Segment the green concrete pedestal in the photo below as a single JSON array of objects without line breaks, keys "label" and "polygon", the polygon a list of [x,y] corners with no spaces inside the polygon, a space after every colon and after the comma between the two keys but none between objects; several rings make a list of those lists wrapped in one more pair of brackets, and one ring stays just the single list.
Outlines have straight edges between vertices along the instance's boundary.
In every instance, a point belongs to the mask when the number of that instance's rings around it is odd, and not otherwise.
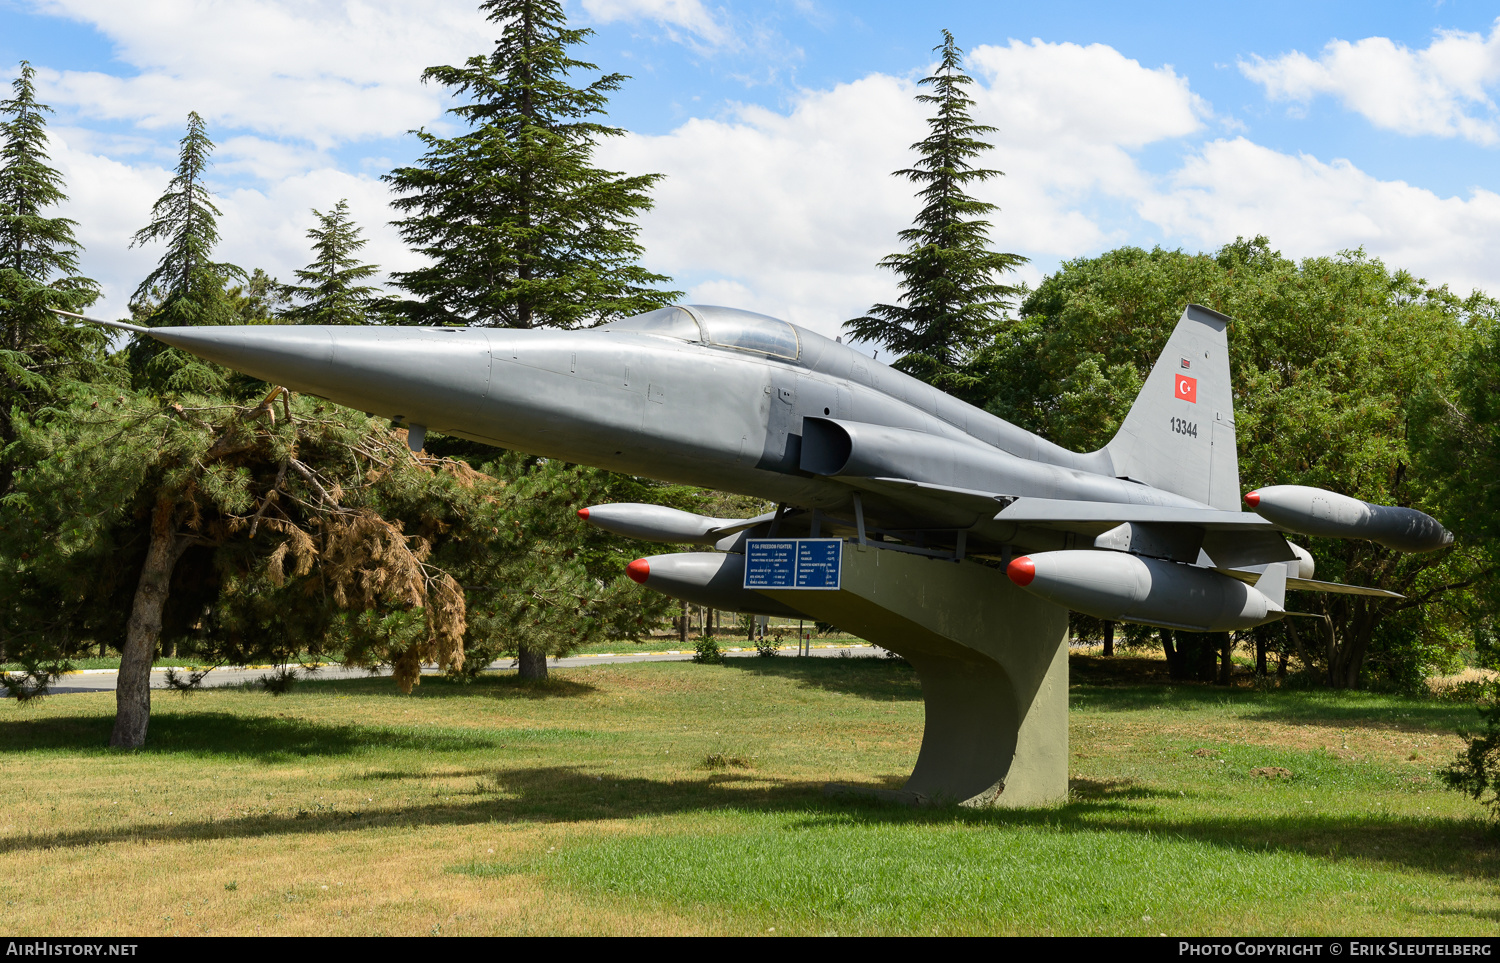
[{"label": "green concrete pedestal", "polygon": [[1023,593],[997,568],[845,543],[840,591],[765,591],[767,595],[906,657],[920,675],[926,710],[925,730],[916,766],[899,797],[909,802],[1014,807],[1060,802],[1066,798],[1068,755],[1067,700],[1067,610]]}]

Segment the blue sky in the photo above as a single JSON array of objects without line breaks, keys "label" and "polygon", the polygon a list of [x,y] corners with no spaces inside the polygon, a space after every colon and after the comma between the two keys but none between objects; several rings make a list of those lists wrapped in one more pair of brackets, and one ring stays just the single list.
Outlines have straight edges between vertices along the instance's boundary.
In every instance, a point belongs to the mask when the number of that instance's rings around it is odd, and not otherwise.
[{"label": "blue sky", "polygon": [[[1008,173],[992,190],[995,247],[1032,257],[1022,276],[1033,283],[1062,260],[1128,244],[1211,249],[1242,234],[1266,233],[1285,254],[1303,257],[1357,247],[1459,290],[1500,288],[1493,250],[1500,237],[1500,113],[1500,36],[1494,7],[1471,3],[1373,4],[842,3],[825,0],[718,4],[701,0],[569,0],[570,20],[597,32],[579,56],[633,77],[611,102],[611,121],[632,133],[601,147],[600,160],[620,170],[666,173],[642,232],[648,266],[672,275],[692,299],[754,307],[832,333],[843,319],[895,294],[891,278],[874,268],[914,210],[908,186],[888,176],[922,132],[923,110],[910,100],[945,27],[969,53],[980,119],[999,128],[990,164]],[[484,52],[493,33],[469,3],[153,0],[0,0],[0,63],[33,62],[53,117],[53,156],[67,177],[89,271],[106,284],[105,312],[118,313],[156,253],[127,246],[167,179],[187,109],[203,114],[219,147],[214,172],[226,258],[286,277],[305,261],[310,211],[347,197],[370,238],[369,259],[392,269],[413,263],[392,229],[381,174],[415,156],[410,127],[443,128],[444,93],[416,83],[422,67]]]}]

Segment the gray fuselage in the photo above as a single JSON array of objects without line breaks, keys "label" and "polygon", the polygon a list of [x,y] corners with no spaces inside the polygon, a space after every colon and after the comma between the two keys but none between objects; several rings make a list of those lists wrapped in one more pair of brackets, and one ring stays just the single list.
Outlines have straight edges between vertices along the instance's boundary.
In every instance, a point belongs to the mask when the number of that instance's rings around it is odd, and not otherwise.
[{"label": "gray fuselage", "polygon": [[[272,326],[158,329],[156,337],[258,377],[386,418],[497,446],[667,481],[728,491],[848,517],[854,492],[849,483],[802,471],[798,464],[804,417],[905,429],[979,457],[980,467],[954,466],[921,450],[886,452],[899,462],[899,476],[958,488],[1016,496],[1202,508],[1191,499],[1114,477],[1108,452],[1073,453],[824,337],[777,321],[795,333],[795,358],[615,326],[573,331],[460,328]],[[878,492],[865,494],[865,511],[877,525],[885,505],[891,527],[920,527],[909,508],[887,505]],[[1013,532],[988,538],[1049,547],[1054,539],[1028,539]],[[929,527],[970,527],[948,518]]]}]

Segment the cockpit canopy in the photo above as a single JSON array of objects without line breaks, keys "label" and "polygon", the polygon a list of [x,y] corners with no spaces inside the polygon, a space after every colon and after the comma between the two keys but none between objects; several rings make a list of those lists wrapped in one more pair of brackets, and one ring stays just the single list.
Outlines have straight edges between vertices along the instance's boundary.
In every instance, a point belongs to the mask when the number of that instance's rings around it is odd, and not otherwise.
[{"label": "cockpit canopy", "polygon": [[726,307],[693,305],[668,307],[607,323],[599,328],[617,331],[635,331],[763,354],[782,359],[795,361],[800,355],[800,343],[796,328],[787,322],[757,313]]}]

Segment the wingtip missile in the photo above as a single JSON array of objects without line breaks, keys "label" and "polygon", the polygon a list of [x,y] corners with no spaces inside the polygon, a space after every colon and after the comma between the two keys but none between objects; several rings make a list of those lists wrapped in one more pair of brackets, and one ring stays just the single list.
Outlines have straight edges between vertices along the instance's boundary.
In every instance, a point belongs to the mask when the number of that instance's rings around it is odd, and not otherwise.
[{"label": "wingtip missile", "polygon": [[770,519],[770,515],[741,519],[709,517],[660,505],[633,503],[616,503],[586,507],[578,511],[579,518],[596,527],[611,533],[653,542],[713,544],[732,534]]},{"label": "wingtip missile", "polygon": [[1316,536],[1365,539],[1395,550],[1406,552],[1429,552],[1451,544],[1454,537],[1435,518],[1415,509],[1374,504],[1326,490],[1301,485],[1276,485],[1253,490],[1244,496],[1245,503],[1257,514],[1269,521],[1288,530]]}]

